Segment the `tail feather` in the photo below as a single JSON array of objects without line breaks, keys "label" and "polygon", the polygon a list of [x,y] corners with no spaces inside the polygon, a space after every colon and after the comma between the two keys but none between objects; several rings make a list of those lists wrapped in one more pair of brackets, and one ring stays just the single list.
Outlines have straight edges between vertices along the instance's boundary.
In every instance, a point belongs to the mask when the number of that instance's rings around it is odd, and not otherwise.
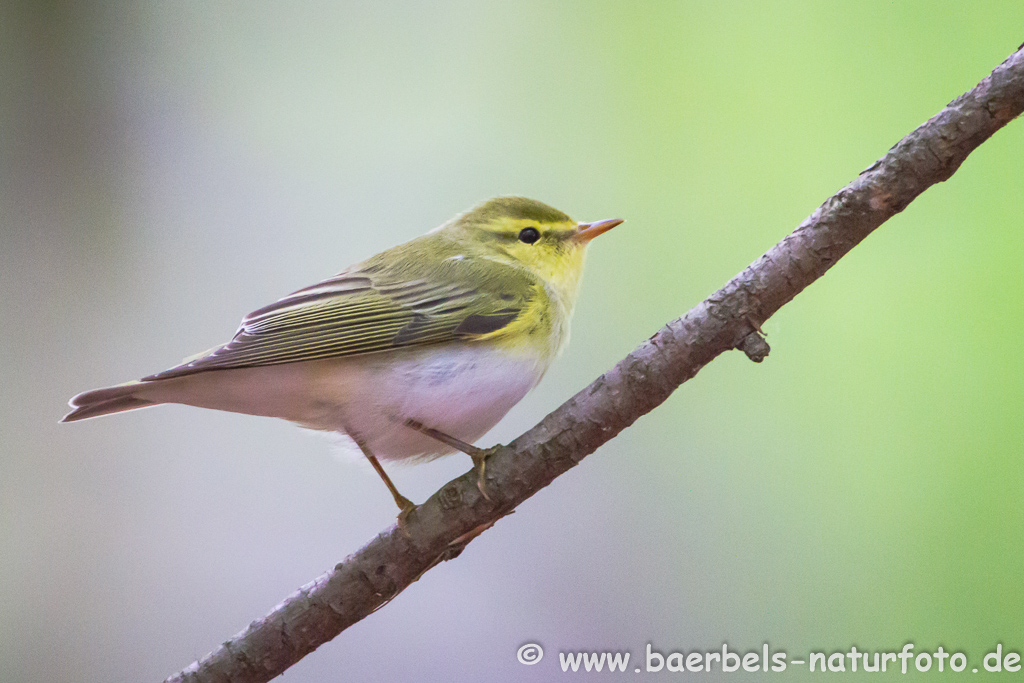
[{"label": "tail feather", "polygon": [[135,395],[139,388],[140,382],[131,382],[126,384],[84,392],[72,398],[69,405],[74,409],[62,418],[60,422],[72,422],[114,413],[137,409],[148,406],[157,405],[160,401],[151,401]]}]

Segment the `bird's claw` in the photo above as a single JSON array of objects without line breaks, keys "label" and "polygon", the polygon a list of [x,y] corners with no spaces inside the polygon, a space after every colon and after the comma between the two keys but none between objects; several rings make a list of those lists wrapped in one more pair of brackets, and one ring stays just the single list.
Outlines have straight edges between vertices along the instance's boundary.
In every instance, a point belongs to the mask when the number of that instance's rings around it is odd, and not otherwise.
[{"label": "bird's claw", "polygon": [[487,491],[486,476],[486,462],[488,457],[498,450],[498,446],[485,449],[475,449],[476,452],[469,454],[473,461],[477,474],[477,487],[481,494],[487,501],[492,502],[491,498]]},{"label": "bird's claw", "polygon": [[418,506],[411,501],[400,494],[394,498],[400,509],[400,511],[397,517],[397,523],[400,530],[407,535],[407,522],[411,513],[415,511]]}]

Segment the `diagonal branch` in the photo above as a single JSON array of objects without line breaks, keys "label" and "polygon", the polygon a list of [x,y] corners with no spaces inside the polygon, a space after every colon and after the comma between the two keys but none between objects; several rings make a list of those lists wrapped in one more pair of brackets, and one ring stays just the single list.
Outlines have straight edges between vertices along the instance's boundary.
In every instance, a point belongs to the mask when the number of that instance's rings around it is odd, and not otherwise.
[{"label": "diagonal branch", "polygon": [[591,384],[506,447],[500,448],[487,462],[489,502],[478,491],[474,470],[448,483],[410,515],[405,529],[389,528],[337,566],[285,599],[273,611],[167,682],[264,682],[276,677],[307,654],[379,608],[439,562],[456,557],[468,542],[660,403],[719,354],[737,347],[758,363],[769,351],[757,327],[826,271],[883,222],[899,212],[928,187],[949,178],[972,151],[1024,110],[1024,45],[980,83],[900,141],[879,160],[822,205],[795,230],[684,317],[672,321]]}]

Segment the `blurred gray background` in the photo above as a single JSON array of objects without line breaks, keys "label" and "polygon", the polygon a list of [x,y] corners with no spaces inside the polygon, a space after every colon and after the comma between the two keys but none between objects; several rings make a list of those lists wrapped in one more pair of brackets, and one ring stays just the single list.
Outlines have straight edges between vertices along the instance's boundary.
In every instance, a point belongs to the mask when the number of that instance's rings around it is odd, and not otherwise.
[{"label": "blurred gray background", "polygon": [[[1021,2],[651,3],[16,3],[0,5],[0,680],[23,681],[159,681],[203,655],[394,522],[393,503],[372,470],[335,459],[326,440],[282,422],[171,406],[58,427],[70,395],[157,371],[229,338],[244,313],[429,229],[486,197],[514,193],[537,197],[584,221],[621,216],[629,222],[593,243],[569,350],[534,393],[482,442],[505,442],[525,430],[656,330],[719,287],[913,128],[988,73],[1024,39]],[[929,191],[766,325],[774,352],[760,367],[733,353],[716,361],[670,400],[379,611],[289,670],[285,680],[559,680],[558,650],[714,649],[828,650],[898,650],[905,641],[965,650],[976,662],[997,642],[1021,648],[1024,415],[1020,339],[1024,125],[1017,120],[971,157],[952,181]],[[399,488],[417,502],[469,467],[468,458],[392,470]],[[514,657],[526,641],[543,644],[549,657],[527,670]]]}]

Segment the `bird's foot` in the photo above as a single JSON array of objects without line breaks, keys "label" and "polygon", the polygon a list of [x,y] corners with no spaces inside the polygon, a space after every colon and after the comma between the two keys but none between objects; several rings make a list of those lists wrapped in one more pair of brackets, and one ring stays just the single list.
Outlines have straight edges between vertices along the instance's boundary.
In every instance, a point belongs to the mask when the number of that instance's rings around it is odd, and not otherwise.
[{"label": "bird's foot", "polygon": [[406,531],[406,523],[410,514],[415,510],[417,506],[407,498],[401,495],[383,468],[378,460],[369,449],[365,442],[353,435],[353,438],[366,457],[387,487],[400,511],[398,515],[398,525],[400,529],[408,535]]},{"label": "bird's foot", "polygon": [[438,430],[428,427],[415,419],[406,419],[405,426],[420,432],[470,456],[478,473],[477,486],[484,498],[488,501],[492,500],[487,492],[485,473],[487,458],[495,452],[500,446],[482,449]]},{"label": "bird's foot", "polygon": [[486,465],[487,459],[501,446],[496,446],[486,449],[475,448],[476,453],[468,453],[473,461],[477,474],[477,487],[483,497],[491,503],[492,500],[487,491],[486,476]]},{"label": "bird's foot", "polygon": [[397,519],[398,526],[403,532],[407,533],[406,529],[408,519],[411,513],[413,513],[418,506],[400,494],[395,495],[395,501],[400,509]]}]

